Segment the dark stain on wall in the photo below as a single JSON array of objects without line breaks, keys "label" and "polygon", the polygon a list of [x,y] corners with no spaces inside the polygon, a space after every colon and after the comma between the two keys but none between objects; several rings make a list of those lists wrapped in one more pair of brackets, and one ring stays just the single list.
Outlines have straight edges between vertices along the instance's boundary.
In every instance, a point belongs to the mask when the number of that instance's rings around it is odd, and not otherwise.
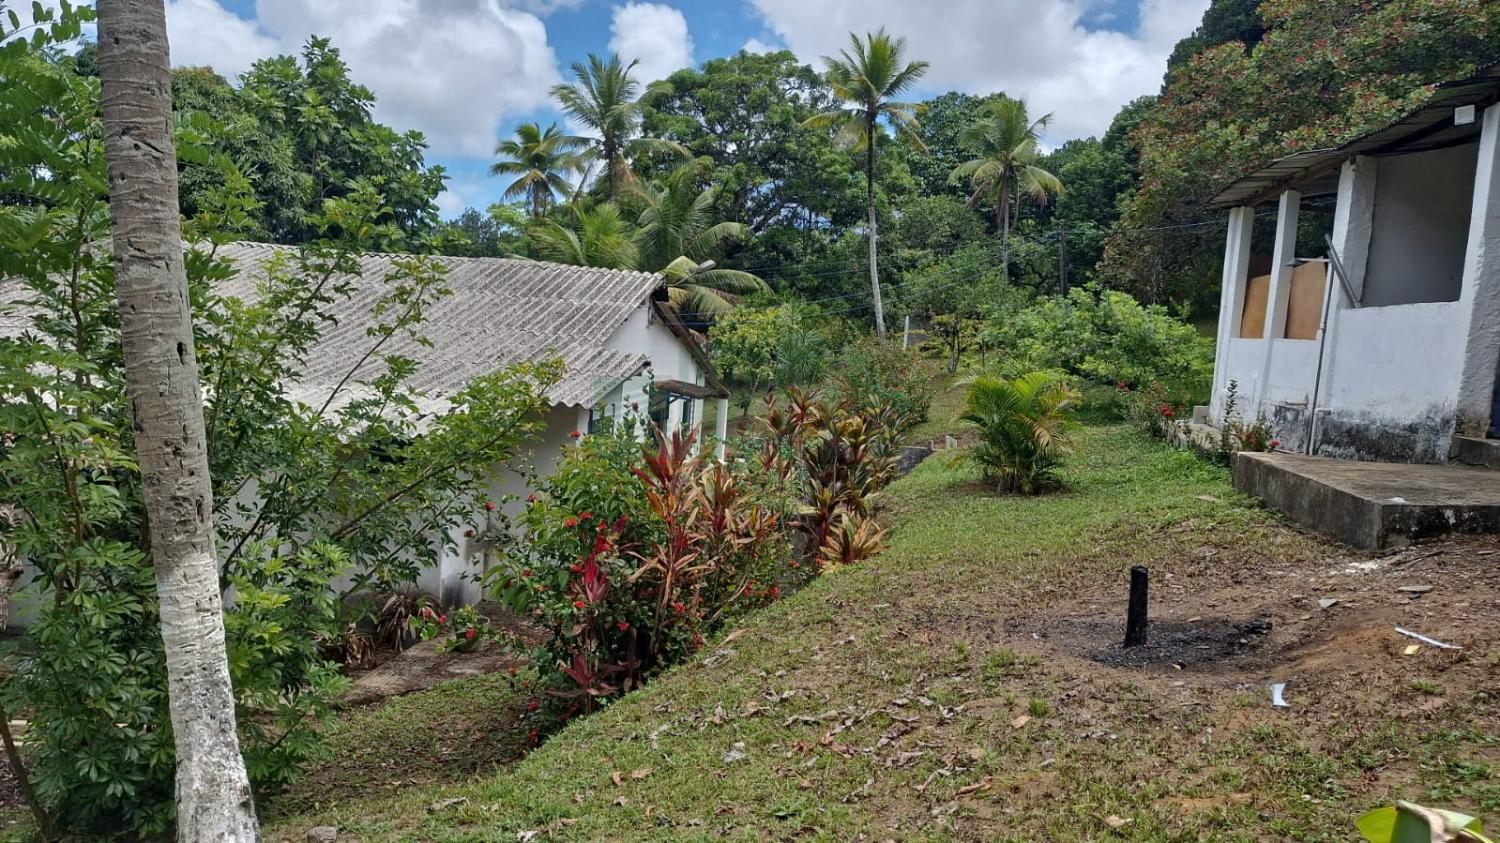
[{"label": "dark stain on wall", "polygon": [[1455,424],[1455,414],[1451,408],[1430,408],[1419,416],[1407,419],[1382,418],[1368,413],[1331,413],[1318,419],[1315,454],[1344,459],[1416,463],[1442,463],[1447,461]]}]

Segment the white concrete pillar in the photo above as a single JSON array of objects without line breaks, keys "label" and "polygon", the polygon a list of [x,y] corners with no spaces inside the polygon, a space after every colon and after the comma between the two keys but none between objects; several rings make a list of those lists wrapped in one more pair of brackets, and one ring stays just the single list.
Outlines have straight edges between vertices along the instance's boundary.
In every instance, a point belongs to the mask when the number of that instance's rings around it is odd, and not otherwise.
[{"label": "white concrete pillar", "polygon": [[1291,280],[1293,269],[1290,265],[1295,258],[1301,196],[1300,191],[1288,190],[1281,195],[1279,203],[1268,299],[1268,311],[1266,321],[1265,339],[1280,339],[1284,337]]},{"label": "white concrete pillar", "polygon": [[1489,432],[1496,384],[1497,365],[1500,361],[1500,105],[1492,105],[1484,111],[1462,284],[1460,303],[1467,318],[1465,356],[1458,397],[1458,433],[1483,437]]},{"label": "white concrete pillar", "polygon": [[591,416],[591,408],[587,407],[579,407],[575,422],[574,430],[581,435],[588,433]]},{"label": "white concrete pillar", "polygon": [[[1350,289],[1355,297],[1362,295],[1371,240],[1378,171],[1378,159],[1360,156],[1347,161],[1341,168],[1334,218],[1330,240],[1342,266]],[[1320,414],[1329,408],[1328,399],[1339,377],[1337,343],[1341,313],[1356,306],[1349,298],[1330,261],[1327,283],[1331,285],[1331,296],[1324,296],[1329,303],[1321,349],[1321,376],[1313,402]]]},{"label": "white concrete pillar", "polygon": [[729,405],[729,399],[725,397],[717,398],[716,407],[716,414],[715,435],[716,439],[715,456],[721,463],[726,459]]},{"label": "white concrete pillar", "polygon": [[1248,282],[1251,241],[1253,232],[1254,208],[1249,206],[1233,208],[1229,214],[1221,286],[1221,301],[1217,334],[1213,386],[1210,398],[1210,417],[1215,424],[1220,424],[1226,390],[1232,373],[1228,372],[1228,347],[1230,340],[1238,336],[1243,313],[1246,286]]},{"label": "white concrete pillar", "polygon": [[[1374,158],[1359,156],[1345,163],[1341,171],[1331,240],[1338,254],[1351,288],[1356,296],[1362,295],[1372,231],[1378,170],[1378,161]],[[1339,289],[1334,298],[1344,307],[1353,306]]]}]

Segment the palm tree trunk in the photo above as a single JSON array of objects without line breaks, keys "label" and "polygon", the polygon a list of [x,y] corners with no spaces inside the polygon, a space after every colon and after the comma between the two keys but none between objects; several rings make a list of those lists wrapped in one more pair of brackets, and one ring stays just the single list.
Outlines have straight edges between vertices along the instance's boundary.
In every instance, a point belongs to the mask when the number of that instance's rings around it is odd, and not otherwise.
[{"label": "palm tree trunk", "polygon": [[240,751],[226,651],[213,522],[212,494],[181,239],[164,0],[99,0],[97,12],[101,95],[125,375],[157,587],[175,746],[178,839],[182,841],[254,841],[259,836],[250,786]]},{"label": "palm tree trunk", "polygon": [[883,303],[878,271],[878,260],[877,256],[878,240],[877,215],[875,200],[875,121],[872,114],[866,120],[866,164],[869,266],[877,337],[882,340],[886,339]]},{"label": "palm tree trunk", "polygon": [[1010,196],[1010,187],[1008,177],[1002,177],[1000,195],[997,200],[997,212],[1002,232],[1002,278],[1007,284],[1009,281],[1009,250],[1010,216],[1009,212]]}]

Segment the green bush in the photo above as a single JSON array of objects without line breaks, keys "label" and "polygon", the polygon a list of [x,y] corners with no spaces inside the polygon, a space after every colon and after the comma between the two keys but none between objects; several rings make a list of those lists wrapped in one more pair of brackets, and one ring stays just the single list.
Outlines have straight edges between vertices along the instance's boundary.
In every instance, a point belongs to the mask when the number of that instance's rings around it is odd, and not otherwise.
[{"label": "green bush", "polygon": [[982,375],[971,381],[961,419],[975,427],[980,438],[967,454],[980,466],[986,480],[997,485],[1000,491],[1034,494],[1056,483],[1055,470],[1070,448],[1069,433],[1077,424],[1073,411],[1078,395],[1061,379],[1050,372],[1034,372],[1011,379]]},{"label": "green bush", "polygon": [[1089,287],[1073,289],[1066,297],[1046,298],[1016,313],[995,313],[986,329],[986,343],[1005,355],[1021,360],[1033,368],[1055,368],[1082,379],[1132,390],[1158,383],[1169,396],[1168,403],[1180,406],[1206,400],[1213,369],[1213,341],[1159,305],[1142,305],[1126,293]]},{"label": "green bush", "polygon": [[858,407],[889,409],[895,413],[897,434],[904,432],[926,420],[935,390],[934,385],[937,369],[932,363],[892,342],[866,337],[844,347],[830,368],[830,393],[835,402],[846,401]]},{"label": "green bush", "polygon": [[[173,820],[174,743],[166,702],[165,669],[151,568],[139,551],[122,543],[100,541],[74,551],[70,585],[28,631],[32,665],[6,687],[7,711],[29,711],[28,760],[38,795],[67,827],[105,833],[127,828],[144,837],[165,833]],[[348,682],[321,650],[339,631],[332,580],[346,568],[347,559],[337,547],[315,543],[292,560],[254,554],[233,581],[234,599],[224,616],[231,676],[241,725],[241,745],[250,777],[258,788],[283,784],[324,751],[318,732],[333,719],[332,702]]]}]

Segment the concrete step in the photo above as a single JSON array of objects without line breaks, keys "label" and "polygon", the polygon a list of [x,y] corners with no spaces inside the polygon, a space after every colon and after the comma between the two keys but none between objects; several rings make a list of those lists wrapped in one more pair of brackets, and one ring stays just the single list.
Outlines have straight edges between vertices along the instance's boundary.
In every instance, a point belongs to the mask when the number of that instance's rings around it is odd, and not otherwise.
[{"label": "concrete step", "polygon": [[1233,485],[1307,526],[1330,534],[1342,542],[1364,550],[1403,546],[1420,539],[1451,534],[1500,534],[1500,472],[1459,465],[1398,464],[1339,460],[1294,454],[1241,452],[1234,456]]},{"label": "concrete step", "polygon": [[1450,452],[1450,461],[1480,467],[1500,469],[1500,440],[1485,438],[1462,436],[1453,436]]}]

